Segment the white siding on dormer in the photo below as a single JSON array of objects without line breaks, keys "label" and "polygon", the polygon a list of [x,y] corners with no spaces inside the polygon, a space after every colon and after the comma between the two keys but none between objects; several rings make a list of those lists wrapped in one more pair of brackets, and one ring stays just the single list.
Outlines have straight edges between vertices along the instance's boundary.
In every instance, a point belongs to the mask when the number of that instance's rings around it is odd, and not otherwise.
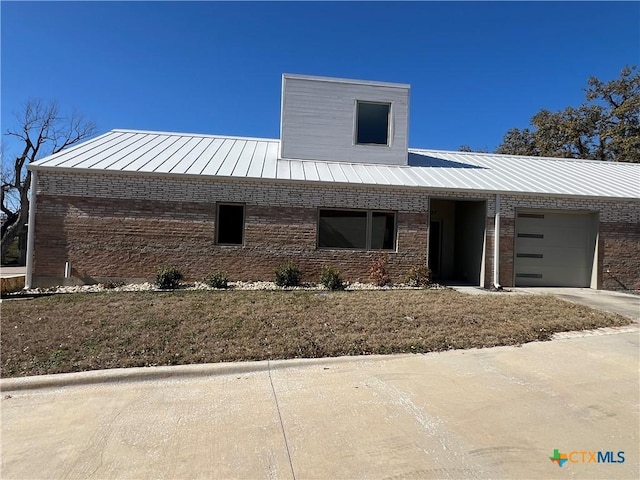
[{"label": "white siding on dormer", "polygon": [[[409,85],[355,81],[318,77],[303,77],[283,74],[282,114],[281,123],[281,158],[294,159],[401,165],[407,165]],[[391,104],[389,145],[355,145],[356,105],[357,101],[387,103]]]}]

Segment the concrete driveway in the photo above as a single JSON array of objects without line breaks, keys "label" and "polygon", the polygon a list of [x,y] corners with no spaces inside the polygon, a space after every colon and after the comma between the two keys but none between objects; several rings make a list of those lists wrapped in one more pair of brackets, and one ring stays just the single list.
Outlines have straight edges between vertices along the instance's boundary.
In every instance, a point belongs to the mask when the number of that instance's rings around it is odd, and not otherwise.
[{"label": "concrete driveway", "polygon": [[[592,335],[573,334],[564,339],[513,347],[447,352],[438,354],[360,357],[134,369],[2,380],[2,478],[199,478],[294,479],[531,478],[639,478],[639,338],[637,324]],[[561,467],[550,459],[556,450],[570,459]]]},{"label": "concrete driveway", "polygon": [[596,309],[612,313],[616,313],[631,319],[637,322],[640,321],[640,295],[614,291],[600,290],[585,288],[536,287],[528,287],[524,288],[518,288],[513,290],[539,294],[550,294],[562,299],[587,306]]}]

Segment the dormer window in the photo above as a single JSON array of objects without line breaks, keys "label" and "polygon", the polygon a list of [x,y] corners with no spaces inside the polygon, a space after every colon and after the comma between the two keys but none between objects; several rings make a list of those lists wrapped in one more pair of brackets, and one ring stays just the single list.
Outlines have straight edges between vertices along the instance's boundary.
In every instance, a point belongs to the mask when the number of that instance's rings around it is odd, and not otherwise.
[{"label": "dormer window", "polygon": [[356,111],[356,144],[363,145],[389,145],[389,133],[390,103],[384,103],[357,101]]}]

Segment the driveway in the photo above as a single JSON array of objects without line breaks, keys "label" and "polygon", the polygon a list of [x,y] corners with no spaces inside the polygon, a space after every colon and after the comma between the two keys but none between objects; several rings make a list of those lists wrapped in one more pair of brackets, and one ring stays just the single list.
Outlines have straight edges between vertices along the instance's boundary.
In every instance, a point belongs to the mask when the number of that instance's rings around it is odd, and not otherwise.
[{"label": "driveway", "polygon": [[[284,479],[539,478],[639,478],[639,342],[638,325],[588,335],[576,334],[564,339],[509,347],[415,355],[379,356],[134,369],[2,380],[2,478],[209,478]],[[570,459],[561,467],[550,459],[556,450]],[[607,462],[592,463],[599,455]]]},{"label": "driveway", "polygon": [[637,322],[640,322],[640,295],[614,291],[600,290],[585,288],[535,287],[527,287],[525,288],[518,288],[513,290],[539,294],[550,294],[562,299],[587,306],[596,309],[625,316]]}]

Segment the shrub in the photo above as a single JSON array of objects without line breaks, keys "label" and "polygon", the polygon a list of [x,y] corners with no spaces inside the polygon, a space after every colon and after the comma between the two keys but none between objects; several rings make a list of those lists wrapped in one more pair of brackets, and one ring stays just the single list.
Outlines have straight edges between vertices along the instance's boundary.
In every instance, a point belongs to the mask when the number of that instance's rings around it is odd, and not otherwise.
[{"label": "shrub", "polygon": [[320,276],[320,283],[324,285],[327,289],[332,290],[344,290],[344,284],[341,278],[339,270],[331,265],[323,265]]},{"label": "shrub", "polygon": [[406,279],[406,283],[411,286],[416,287],[423,287],[428,286],[431,282],[431,271],[426,266],[421,264],[417,264],[409,268],[407,272]]},{"label": "shrub", "polygon": [[370,268],[370,278],[372,282],[377,286],[381,287],[386,285],[390,283],[390,279],[387,268],[388,258],[387,253],[382,253],[377,255],[374,259],[372,264]]},{"label": "shrub", "polygon": [[207,285],[213,288],[220,289],[224,289],[228,288],[228,282],[229,280],[227,272],[222,271],[220,272],[214,273],[206,277],[204,281]]},{"label": "shrub", "polygon": [[275,272],[275,285],[282,287],[291,287],[300,285],[301,272],[293,261],[287,261],[278,268]]},{"label": "shrub", "polygon": [[162,266],[157,270],[155,279],[155,283],[159,288],[164,289],[175,289],[179,287],[180,280],[182,280],[183,276],[181,272],[175,267]]}]

